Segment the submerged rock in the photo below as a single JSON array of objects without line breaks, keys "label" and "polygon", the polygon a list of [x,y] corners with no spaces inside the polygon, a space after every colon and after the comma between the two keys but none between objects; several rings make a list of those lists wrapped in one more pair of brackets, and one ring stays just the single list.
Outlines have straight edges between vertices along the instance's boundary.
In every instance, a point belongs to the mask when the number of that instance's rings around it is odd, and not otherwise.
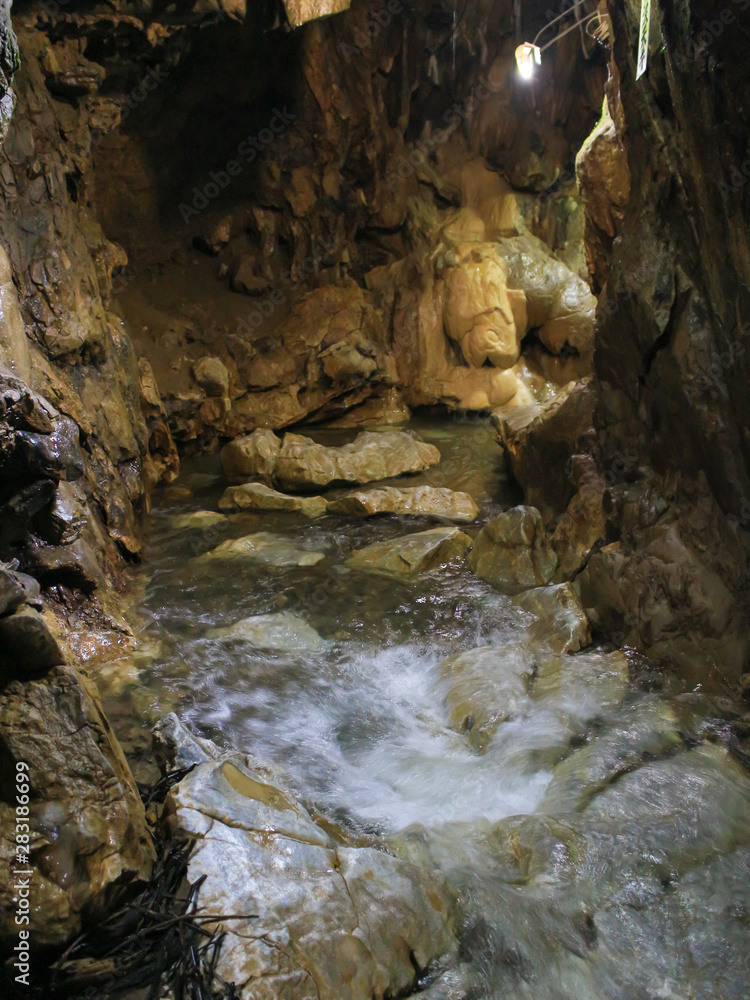
[{"label": "submerged rock", "polygon": [[457,528],[441,527],[404,536],[384,542],[375,543],[353,553],[347,561],[348,567],[397,576],[408,576],[432,570],[463,556],[471,544],[471,538]]},{"label": "submerged rock", "polygon": [[600,652],[561,654],[528,636],[524,640],[477,648],[448,659],[440,667],[441,685],[452,728],[466,735],[470,744],[479,752],[492,751],[499,766],[531,775],[560,761],[594,721],[607,715],[621,703],[629,690],[627,658],[620,651],[606,655]]},{"label": "submerged rock", "polygon": [[555,767],[552,779],[539,808],[542,812],[560,814],[584,809],[593,797],[619,776],[641,764],[645,759],[666,756],[680,748],[684,742],[679,730],[677,714],[671,706],[659,699],[654,698],[637,703],[618,715],[604,732],[576,751]]},{"label": "submerged rock", "polygon": [[248,643],[258,648],[287,652],[315,653],[324,648],[325,642],[314,629],[301,618],[290,612],[281,612],[248,617],[238,621],[229,626],[212,629],[207,634],[207,638],[220,638],[237,639]]},{"label": "submerged rock", "polygon": [[247,483],[227,488],[219,502],[219,507],[224,510],[245,510],[250,509],[298,512],[312,518],[325,514],[328,507],[327,501],[321,497],[312,497],[292,496],[277,491],[261,483]]},{"label": "submerged rock", "polygon": [[540,513],[533,507],[519,506],[492,519],[480,532],[475,541],[468,560],[469,567],[478,576],[500,590],[511,593],[546,584],[551,580],[557,563],[557,558],[547,536]]},{"label": "submerged rock", "polygon": [[611,710],[619,705],[629,689],[629,665],[625,654],[619,650],[609,653],[595,651],[573,655],[560,655],[544,658],[539,662],[531,696],[538,701],[545,701],[583,721],[589,721],[606,710]]},{"label": "submerged rock", "polygon": [[528,691],[533,676],[535,664],[532,650],[524,643],[507,643],[502,645],[492,645],[466,651],[443,661],[438,668],[451,727],[457,731],[466,733],[470,743],[478,752],[485,750],[499,724],[521,713],[528,703]]},{"label": "submerged rock", "polygon": [[413,866],[372,848],[356,848],[335,841],[273,776],[249,757],[235,755],[201,764],[170,791],[167,803],[173,833],[196,838],[197,845],[189,863],[188,880],[206,876],[200,897],[202,913],[247,914],[247,920],[229,920],[216,971],[220,979],[235,983],[244,1000],[275,1000],[282,995],[289,1000],[360,1000],[405,994],[416,986],[418,975],[443,956],[455,954],[453,903],[442,874]]},{"label": "submerged rock", "polygon": [[536,616],[529,629],[530,638],[545,643],[558,652],[576,652],[590,644],[591,636],[588,619],[577,597],[570,584],[565,583],[552,586],[533,588],[520,594],[516,599],[516,605]]},{"label": "submerged rock", "polygon": [[361,483],[397,477],[403,474],[423,471],[441,460],[438,448],[424,442],[414,432],[400,431],[368,432],[364,430],[352,443],[338,447],[327,447],[301,435],[286,434],[275,466],[274,475],[279,484],[288,489],[303,489],[323,486],[336,482],[348,482]]},{"label": "submerged rock", "polygon": [[590,802],[583,815],[592,836],[591,854],[599,860],[618,844],[617,866],[635,871],[648,866],[672,874],[684,874],[717,853],[725,853],[750,842],[750,776],[724,747],[710,744],[697,747],[667,759],[648,762],[607,787]]},{"label": "submerged rock", "polygon": [[247,435],[235,438],[222,448],[220,456],[223,471],[227,479],[238,481],[256,476],[268,477],[272,475],[281,447],[281,441],[272,430],[258,429]]},{"label": "submerged rock", "polygon": [[422,486],[402,489],[391,487],[351,493],[328,503],[328,512],[364,517],[390,513],[402,516],[426,516],[465,523],[473,522],[479,513],[477,505],[468,493],[456,492],[446,488]]},{"label": "submerged rock", "polygon": [[269,532],[261,532],[235,539],[228,539],[215,548],[198,557],[198,562],[206,562],[216,560],[249,560],[277,566],[313,566],[324,558],[324,553],[299,549],[284,538]]},{"label": "submerged rock", "polygon": [[226,515],[210,511],[203,510],[173,516],[170,520],[170,526],[174,529],[208,528],[228,522]]}]

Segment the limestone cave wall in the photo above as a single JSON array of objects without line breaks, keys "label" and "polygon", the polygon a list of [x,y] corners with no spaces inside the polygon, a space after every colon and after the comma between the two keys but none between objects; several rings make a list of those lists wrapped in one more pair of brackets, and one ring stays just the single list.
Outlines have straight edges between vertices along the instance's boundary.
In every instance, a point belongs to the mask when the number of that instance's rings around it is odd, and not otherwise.
[{"label": "limestone cave wall", "polygon": [[[587,216],[587,250],[595,287],[599,289],[594,380],[559,401],[545,422],[517,419],[502,428],[520,478],[555,522],[570,551],[575,550],[582,596],[607,633],[704,682],[710,680],[730,691],[747,666],[748,474],[748,306],[750,256],[748,252],[748,80],[744,57],[750,28],[746,3],[653,4],[647,74],[635,80],[640,4],[611,4],[612,53],[604,116],[578,156],[578,170]],[[544,484],[532,466],[544,455],[548,459]]]}]

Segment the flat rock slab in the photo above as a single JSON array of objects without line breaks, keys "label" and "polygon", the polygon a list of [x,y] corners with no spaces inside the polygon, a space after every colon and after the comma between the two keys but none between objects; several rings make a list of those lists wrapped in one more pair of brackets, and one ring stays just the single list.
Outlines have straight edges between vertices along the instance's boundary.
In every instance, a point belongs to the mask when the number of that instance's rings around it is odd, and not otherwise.
[{"label": "flat rock slab", "polygon": [[211,511],[197,511],[173,516],[170,520],[170,526],[174,529],[178,530],[183,529],[197,529],[213,527],[227,522],[226,515]]},{"label": "flat rock slab", "polygon": [[441,527],[400,537],[389,541],[376,543],[354,552],[347,561],[347,566],[357,569],[404,577],[430,571],[464,555],[471,543],[469,536],[455,527]]},{"label": "flat rock slab", "polygon": [[424,442],[414,432],[402,431],[372,432],[364,431],[350,444],[339,447],[329,447],[316,443],[312,439],[296,434],[286,434],[274,468],[274,478],[285,489],[302,490],[338,482],[365,483],[422,471],[438,463],[441,456],[437,448]]},{"label": "flat rock slab", "polygon": [[404,489],[389,487],[351,493],[328,503],[328,512],[365,518],[380,514],[393,514],[403,516],[426,516],[464,523],[469,523],[475,520],[479,512],[477,505],[469,493],[455,492],[447,488],[422,486]]},{"label": "flat rock slab", "polygon": [[378,850],[335,842],[273,775],[246,756],[236,755],[203,762],[170,791],[167,805],[173,831],[198,840],[187,871],[190,882],[206,875],[199,899],[202,914],[248,914],[248,920],[229,920],[215,973],[223,980],[235,983],[242,1000],[365,1000],[406,994],[416,987],[418,974],[444,956],[455,954],[453,902],[441,873],[408,864]]},{"label": "flat rock slab", "polygon": [[285,539],[270,532],[260,532],[236,539],[227,540],[215,548],[198,557],[198,562],[248,560],[278,566],[313,566],[325,558],[324,553],[299,549]]},{"label": "flat rock slab", "polygon": [[324,648],[325,642],[314,629],[301,618],[292,612],[281,612],[252,616],[238,621],[229,626],[212,629],[207,634],[207,638],[224,638],[241,640],[258,648],[283,652],[295,652],[314,653]]},{"label": "flat rock slab", "polygon": [[326,513],[328,502],[323,497],[309,497],[293,496],[279,492],[261,483],[248,483],[227,488],[218,503],[221,510],[275,510],[301,513],[308,517],[314,518]]},{"label": "flat rock slab", "polygon": [[468,561],[470,569],[478,576],[502,592],[515,593],[549,583],[557,566],[557,557],[548,539],[540,513],[534,507],[518,506],[490,520],[478,534]]}]

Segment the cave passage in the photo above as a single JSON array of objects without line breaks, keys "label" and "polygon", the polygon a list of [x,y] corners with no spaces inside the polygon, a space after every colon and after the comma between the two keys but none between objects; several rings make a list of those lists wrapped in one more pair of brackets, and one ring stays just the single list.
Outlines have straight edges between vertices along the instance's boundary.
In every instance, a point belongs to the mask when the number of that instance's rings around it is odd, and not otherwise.
[{"label": "cave passage", "polygon": [[[410,934],[411,947],[435,956],[417,978],[429,997],[517,998],[646,996],[666,977],[678,996],[744,997],[747,983],[743,922],[736,904],[748,892],[750,777],[721,747],[704,741],[716,721],[717,703],[630,650],[588,646],[586,617],[565,584],[508,596],[467,571],[461,556],[442,557],[440,566],[415,576],[383,558],[382,547],[435,532],[435,518],[386,515],[363,520],[334,509],[353,493],[341,485],[324,493],[333,510],[317,516],[255,509],[221,514],[239,499],[213,456],[185,461],[180,479],[160,497],[147,530],[144,567],[133,581],[135,620],[142,622],[137,653],[105,662],[97,676],[107,712],[136,771],[149,776],[152,726],[171,711],[193,732],[215,741],[214,753],[250,752],[241,765],[254,784],[243,793],[259,800],[258,779],[277,785],[321,817],[334,844],[378,849],[442,877],[432,890],[458,900],[459,958],[436,958],[446,933],[419,895],[408,897],[419,928],[404,925],[393,872],[380,874],[369,888],[381,901],[365,912],[379,935]],[[242,958],[218,966],[226,979],[260,961],[258,941],[288,926],[295,956],[315,953],[317,939],[346,928],[335,892],[321,881],[317,858],[301,851],[309,833],[265,812],[260,855],[235,842],[229,871],[214,851],[197,855],[191,875],[208,874],[214,907],[250,898],[262,917]],[[518,497],[484,420],[432,418],[409,425],[440,452],[441,462],[422,474],[377,482],[378,491],[427,489],[468,491],[478,504],[480,524],[513,507]],[[198,789],[184,798],[215,820],[212,835],[221,841],[232,824],[248,821],[226,781],[208,799]],[[330,447],[354,440],[355,432],[310,429],[314,439]],[[320,977],[332,995],[342,971],[336,965]],[[461,531],[443,516],[437,531]],[[383,944],[370,946],[378,961],[385,961]],[[355,556],[376,545],[364,562]]]},{"label": "cave passage", "polygon": [[61,0],[0,0],[0,975],[11,996],[199,1000],[740,1000],[750,997],[750,393],[750,84],[748,0],[637,3],[632,0]]}]

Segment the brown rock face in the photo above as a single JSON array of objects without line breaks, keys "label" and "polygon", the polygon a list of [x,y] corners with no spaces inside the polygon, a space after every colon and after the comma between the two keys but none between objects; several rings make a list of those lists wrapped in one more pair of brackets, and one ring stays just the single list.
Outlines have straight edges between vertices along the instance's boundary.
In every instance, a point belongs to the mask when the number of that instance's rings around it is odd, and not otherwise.
[{"label": "brown rock face", "polygon": [[13,830],[15,819],[15,764],[25,762],[29,789],[30,861],[18,857],[14,837],[3,837],[0,852],[3,886],[0,892],[0,942],[17,943],[12,868],[32,866],[29,931],[40,947],[62,944],[80,930],[83,919],[93,919],[116,901],[120,890],[149,875],[154,852],[145,825],[143,807],[127,763],[103,715],[96,690],[85,674],[70,666],[57,665],[40,678],[7,680],[0,696],[0,732],[7,764],[0,823],[4,830]]},{"label": "brown rock face", "polygon": [[595,447],[596,433],[594,428],[596,399],[588,381],[572,384],[560,391],[547,406],[535,404],[510,410],[501,410],[493,416],[493,421],[498,428],[500,441],[506,451],[514,476],[523,488],[527,502],[541,510],[546,522],[564,510],[576,489],[570,479],[570,455],[572,450],[579,452]]},{"label": "brown rock face", "polygon": [[612,245],[622,223],[630,193],[630,176],[625,149],[621,138],[624,123],[618,95],[612,94],[619,114],[619,129],[610,113],[609,100],[606,96],[601,119],[576,156],[576,173],[582,193],[586,219],[586,245],[587,261],[595,289],[599,291],[605,285],[612,259]]}]

